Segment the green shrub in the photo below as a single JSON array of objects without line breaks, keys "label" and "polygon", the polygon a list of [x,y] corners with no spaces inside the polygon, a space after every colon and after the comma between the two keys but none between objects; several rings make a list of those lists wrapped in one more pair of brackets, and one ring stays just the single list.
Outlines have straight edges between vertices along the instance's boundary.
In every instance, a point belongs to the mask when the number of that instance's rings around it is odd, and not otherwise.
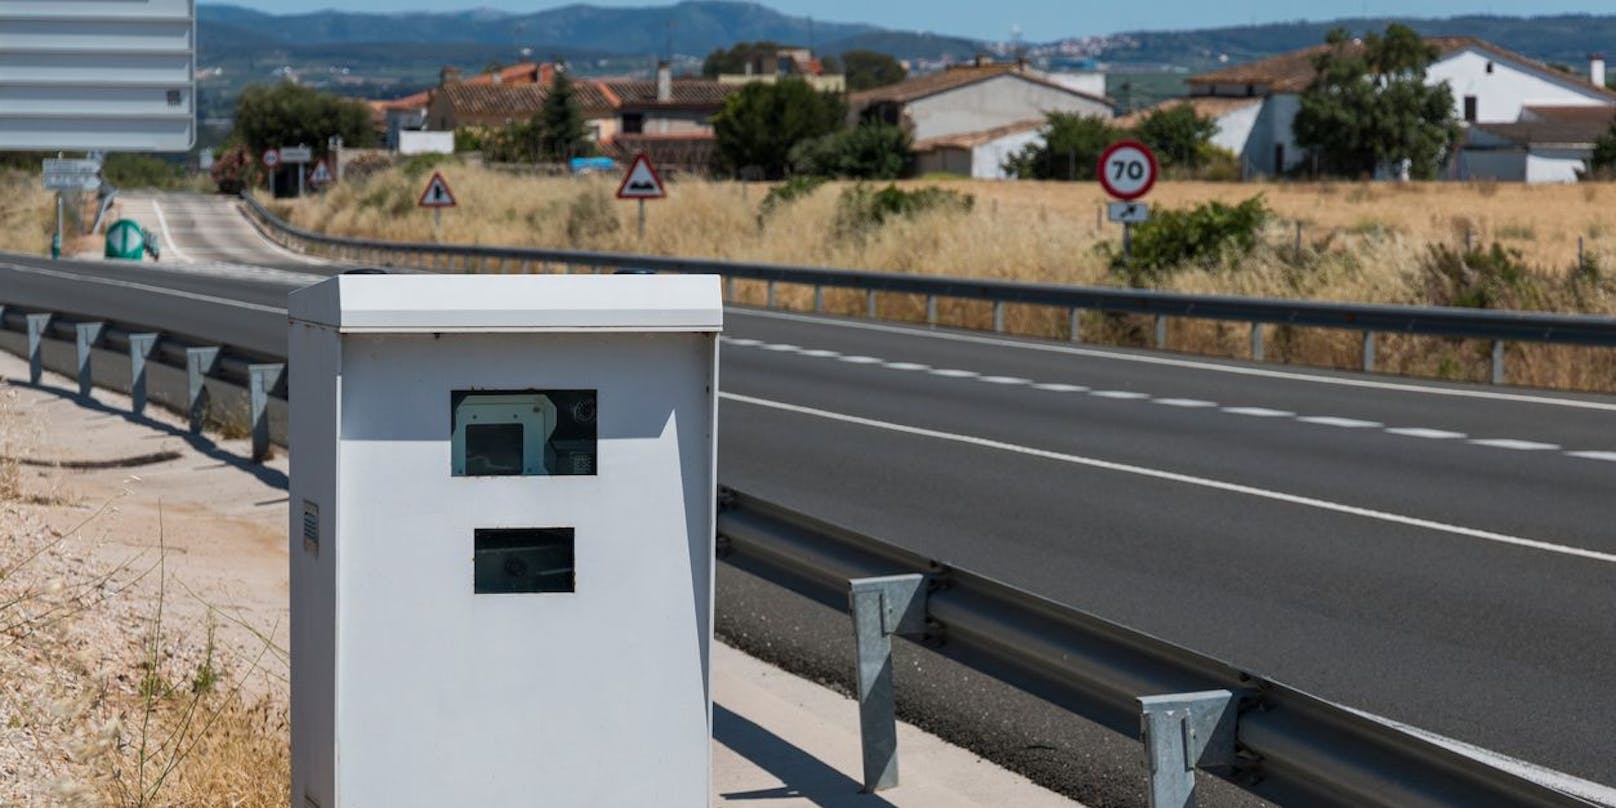
[{"label": "green shrub", "polygon": [[566,229],[569,240],[573,246],[587,246],[593,237],[613,233],[620,229],[621,223],[607,193],[599,187],[593,187],[582,192],[572,200],[568,208]]},{"label": "green shrub", "polygon": [[809,197],[827,182],[825,178],[818,176],[796,176],[772,188],[760,203],[759,212],[760,223],[774,213],[800,199]]},{"label": "green shrub", "polygon": [[1131,262],[1119,254],[1112,254],[1112,269],[1124,275],[1131,286],[1144,286],[1156,284],[1176,270],[1189,266],[1213,267],[1232,253],[1249,252],[1256,246],[1261,230],[1273,215],[1260,195],[1235,205],[1214,201],[1184,210],[1162,210],[1154,212],[1151,219],[1133,228]]},{"label": "green shrub", "polygon": [[183,166],[151,155],[126,153],[107,154],[102,174],[107,182],[120,189],[149,189],[170,190],[184,187],[188,184],[187,173]]},{"label": "green shrub", "polygon": [[913,216],[923,212],[937,210],[964,213],[974,209],[975,196],[937,187],[927,187],[909,191],[890,185],[875,191],[862,183],[854,187],[844,190],[838,202],[836,229],[840,235],[857,236],[880,227],[892,219]]},{"label": "green shrub", "polygon": [[790,151],[790,162],[795,173],[840,178],[879,180],[891,180],[901,178],[909,172],[912,161],[912,139],[909,133],[900,127],[879,123],[864,123],[857,127],[833,133],[799,143]]},{"label": "green shrub", "polygon": [[1494,242],[1490,248],[1465,251],[1440,244],[1431,246],[1422,263],[1428,289],[1428,298],[1434,305],[1487,309],[1520,309],[1541,307],[1542,291],[1535,282],[1519,251]]}]

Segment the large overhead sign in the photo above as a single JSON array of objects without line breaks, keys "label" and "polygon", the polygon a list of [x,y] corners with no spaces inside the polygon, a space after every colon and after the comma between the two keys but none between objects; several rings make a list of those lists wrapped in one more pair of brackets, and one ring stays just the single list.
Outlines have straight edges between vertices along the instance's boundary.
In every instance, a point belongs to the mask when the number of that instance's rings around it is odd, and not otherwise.
[{"label": "large overhead sign", "polygon": [[0,150],[184,152],[194,147],[196,130],[194,78],[195,0],[76,0],[67,3],[42,0],[0,0]]}]

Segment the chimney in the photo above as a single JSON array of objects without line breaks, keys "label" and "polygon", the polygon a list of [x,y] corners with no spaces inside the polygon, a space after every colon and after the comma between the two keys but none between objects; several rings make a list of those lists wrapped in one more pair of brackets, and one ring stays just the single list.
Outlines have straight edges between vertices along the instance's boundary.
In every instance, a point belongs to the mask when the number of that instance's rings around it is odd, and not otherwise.
[{"label": "chimney", "polygon": [[445,66],[440,73],[440,86],[446,86],[450,84],[458,84],[461,80],[461,69],[451,66]]},{"label": "chimney", "polygon": [[1589,71],[1590,77],[1590,81],[1597,86],[1602,88],[1607,86],[1606,64],[1603,54],[1593,54],[1590,58],[1590,66]]},{"label": "chimney", "polygon": [[657,102],[662,103],[673,101],[673,85],[671,65],[665,61],[659,63],[657,70],[656,88],[657,92]]}]

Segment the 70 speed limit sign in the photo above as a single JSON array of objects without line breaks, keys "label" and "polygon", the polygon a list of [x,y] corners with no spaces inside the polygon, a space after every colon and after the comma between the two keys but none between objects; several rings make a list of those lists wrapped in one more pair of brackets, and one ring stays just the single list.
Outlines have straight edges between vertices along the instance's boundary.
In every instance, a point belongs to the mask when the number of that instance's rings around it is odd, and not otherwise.
[{"label": "70 speed limit sign", "polygon": [[1099,181],[1103,189],[1114,198],[1125,201],[1132,201],[1143,197],[1152,189],[1158,178],[1159,164],[1150,149],[1142,143],[1132,140],[1115,143],[1102,153],[1097,168]]}]

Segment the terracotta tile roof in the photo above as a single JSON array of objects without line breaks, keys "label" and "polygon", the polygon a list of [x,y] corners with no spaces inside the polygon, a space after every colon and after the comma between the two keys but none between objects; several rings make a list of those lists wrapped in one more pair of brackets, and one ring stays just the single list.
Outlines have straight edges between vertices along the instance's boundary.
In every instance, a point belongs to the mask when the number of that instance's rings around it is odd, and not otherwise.
[{"label": "terracotta tile roof", "polygon": [[1169,99],[1153,106],[1138,110],[1114,120],[1113,125],[1123,128],[1131,128],[1137,126],[1150,114],[1157,111],[1183,106],[1190,106],[1198,117],[1216,119],[1234,112],[1260,105],[1264,99],[1253,97],[1237,97],[1193,96],[1193,97]]},{"label": "terracotta tile roof", "polygon": [[[1320,45],[1281,54],[1261,60],[1191,77],[1186,81],[1193,86],[1265,84],[1272,93],[1299,93],[1311,83],[1315,76],[1313,58],[1329,49],[1330,45]],[[1545,64],[1476,37],[1464,36],[1424,37],[1426,42],[1437,46],[1441,58],[1472,48],[1535,71],[1546,73],[1616,102],[1616,92],[1593,84],[1582,77],[1557,70]]]},{"label": "terracotta tile roof", "polygon": [[941,93],[1002,76],[1013,75],[1023,80],[1110,105],[1109,99],[1076,90],[1045,79],[1017,63],[998,63],[949,67],[942,71],[911,78],[899,83],[852,94],[849,98],[849,105],[857,111],[878,103],[906,104]]},{"label": "terracotta tile roof", "polygon": [[1521,122],[1542,121],[1561,123],[1590,122],[1610,126],[1616,122],[1616,109],[1609,106],[1592,105],[1582,106],[1544,106],[1528,106],[1524,108],[1521,117]]},{"label": "terracotta tile roof", "polygon": [[1498,138],[1522,145],[1589,147],[1612,128],[1612,119],[1601,121],[1573,121],[1569,122],[1533,121],[1504,124],[1474,124],[1473,128]]},{"label": "terracotta tile roof", "polygon": [[1045,119],[1029,119],[987,130],[937,137],[915,142],[911,150],[918,153],[927,152],[941,148],[968,149],[983,145],[1007,136],[1038,130],[1045,125]]},{"label": "terracotta tile roof", "polygon": [[[547,85],[553,80],[554,65],[545,63],[527,62],[504,68],[496,73],[482,73],[462,79],[456,84],[473,86],[506,85]],[[384,109],[417,109],[425,107],[430,101],[432,89],[396,99],[370,102],[374,105],[379,104]],[[497,74],[499,81],[494,81]]]},{"label": "terracotta tile roof", "polygon": [[[453,109],[456,121],[461,125],[477,125],[498,124],[530,118],[541,109],[550,92],[549,88],[534,84],[472,84],[462,82],[441,87],[433,92]],[[588,81],[575,81],[573,85],[579,104],[585,118],[612,117],[616,112],[598,83]]]},{"label": "terracotta tile roof", "polygon": [[668,102],[657,102],[657,82],[650,80],[619,80],[602,82],[606,89],[619,98],[621,106],[643,107],[648,106],[675,106],[693,108],[721,108],[729,96],[739,88],[707,79],[674,79],[672,83],[672,100]]}]

